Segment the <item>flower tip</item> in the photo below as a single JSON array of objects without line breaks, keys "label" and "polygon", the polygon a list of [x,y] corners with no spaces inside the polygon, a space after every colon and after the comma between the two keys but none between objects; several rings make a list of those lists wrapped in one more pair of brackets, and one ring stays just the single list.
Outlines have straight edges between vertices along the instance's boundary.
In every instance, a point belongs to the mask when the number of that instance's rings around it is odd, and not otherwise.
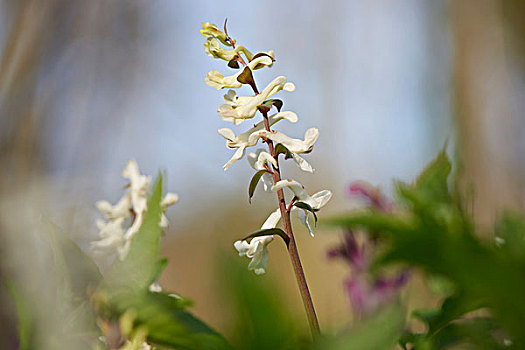
[{"label": "flower tip", "polygon": [[290,92],[295,91],[296,88],[294,84],[289,82],[284,85],[283,90],[289,91]]}]

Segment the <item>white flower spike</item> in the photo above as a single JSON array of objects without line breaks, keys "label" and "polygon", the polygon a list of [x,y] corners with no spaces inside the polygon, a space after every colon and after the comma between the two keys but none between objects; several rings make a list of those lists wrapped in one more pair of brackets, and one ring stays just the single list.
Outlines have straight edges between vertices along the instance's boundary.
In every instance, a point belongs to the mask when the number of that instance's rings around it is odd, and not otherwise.
[{"label": "white flower spike", "polygon": [[[256,146],[261,138],[268,146],[267,150],[259,149],[247,155],[249,164],[257,173],[253,176],[249,186],[249,199],[251,199],[258,182],[262,180],[265,191],[278,191],[279,208],[271,213],[261,228],[275,228],[282,217],[285,221],[284,232],[273,230],[289,244],[293,237],[289,215],[291,211],[295,211],[312,236],[313,231],[309,221],[310,214],[320,209],[330,200],[332,193],[328,190],[321,191],[310,196],[301,184],[293,180],[281,180],[280,154],[284,154],[284,159],[292,159],[302,171],[313,173],[314,169],[301,155],[312,151],[320,133],[316,127],[305,130],[304,139],[292,138],[281,132],[271,129],[274,124],[283,118],[295,124],[298,118],[294,112],[280,112],[283,104],[281,100],[270,98],[280,90],[295,91],[295,85],[288,82],[286,76],[279,76],[274,79],[261,91],[257,88],[253,74],[256,69],[274,65],[273,52],[259,53],[253,56],[242,46],[236,46],[228,36],[211,23],[204,23],[202,32],[209,40],[205,43],[207,55],[228,60],[229,68],[238,68],[237,73],[226,77],[214,69],[208,73],[205,79],[206,84],[218,90],[225,88],[236,89],[245,84],[252,88],[254,96],[238,96],[234,90],[229,90],[224,96],[224,103],[220,104],[217,110],[219,116],[222,120],[238,125],[247,119],[253,118],[259,110],[263,119],[248,130],[239,134],[228,128],[219,128],[218,133],[225,138],[227,148],[235,150],[232,156],[223,167],[225,171],[234,163],[244,157],[247,148]],[[258,274],[264,273],[268,265],[268,245],[275,237],[267,235],[253,238],[248,242],[244,240],[236,241],[234,245],[240,256],[246,256],[251,259],[249,269]],[[308,310],[308,315],[315,314],[303,273],[295,272]],[[287,188],[294,193],[296,203],[283,201],[283,188]],[[296,266],[301,266],[297,252],[289,246],[290,257]],[[232,46],[232,50],[221,49],[219,40],[228,46]],[[268,112],[275,107],[279,112],[268,117]],[[311,326],[316,327],[317,321],[314,317],[310,319]],[[242,58],[241,53],[245,55],[246,60]]]}]

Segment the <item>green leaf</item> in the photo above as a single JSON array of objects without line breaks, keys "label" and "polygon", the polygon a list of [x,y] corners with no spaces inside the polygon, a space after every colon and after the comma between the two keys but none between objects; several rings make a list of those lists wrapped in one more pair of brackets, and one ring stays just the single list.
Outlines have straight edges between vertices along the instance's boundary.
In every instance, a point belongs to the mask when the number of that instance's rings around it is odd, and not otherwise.
[{"label": "green leaf", "polygon": [[318,219],[316,213],[320,209],[314,209],[308,204],[304,202],[298,201],[294,203],[294,206],[308,211],[312,213],[314,217],[315,223],[316,226]]},{"label": "green leaf", "polygon": [[88,287],[96,287],[102,279],[99,269],[92,259],[81,250],[76,243],[71,240],[61,229],[46,218],[44,218],[43,222],[45,230],[50,240],[53,252],[55,263],[59,296],[63,302],[82,301],[86,299]]},{"label": "green leaf", "polygon": [[14,302],[17,316],[18,320],[17,326],[18,330],[19,342],[19,350],[27,350],[34,349],[35,345],[32,338],[33,330],[35,326],[33,316],[29,308],[29,306],[21,292],[15,285],[12,281],[6,279],[5,284],[7,290]]},{"label": "green leaf", "polygon": [[440,309],[436,310],[432,314],[428,314],[425,318],[422,317],[423,313],[419,311],[414,312],[414,316],[418,317],[426,322],[428,326],[428,333],[433,334],[446,325],[467,313],[474,311],[486,306],[486,302],[474,296],[465,294],[464,291],[447,298],[443,303]]},{"label": "green leaf", "polygon": [[159,261],[160,247],[160,242],[162,231],[159,225],[162,211],[161,206],[162,177],[159,175],[153,188],[153,191],[148,201],[146,213],[144,213],[143,222],[139,230],[131,240],[129,252],[123,261],[117,260],[112,267],[106,279],[110,287],[137,290],[146,290],[151,283],[155,281],[159,274],[159,267],[162,267],[163,262]]},{"label": "green leaf", "polygon": [[357,327],[348,333],[333,339],[319,339],[316,349],[339,350],[353,349],[366,350],[380,350],[393,348],[402,335],[405,322],[405,308],[398,304],[394,304],[386,309],[379,310],[376,314],[372,315]]},{"label": "green leaf", "polygon": [[[417,197],[420,198],[424,197],[428,201],[432,200],[441,203],[449,203],[451,197],[449,192],[447,180],[451,170],[451,163],[444,148],[438,155],[423,171],[416,180],[414,184],[410,186],[408,192]],[[399,192],[406,197],[407,192],[403,192]]]},{"label": "green leaf", "polygon": [[240,68],[240,66],[237,60],[235,59],[233,59],[229,61],[227,65],[231,68],[236,69]]},{"label": "green leaf", "polygon": [[322,220],[322,224],[332,226],[337,226],[346,228],[350,228],[354,227],[359,228],[366,228],[372,231],[394,233],[412,231],[414,228],[413,220],[411,216],[386,213],[375,211],[358,211],[343,215],[337,216]]},{"label": "green leaf", "polygon": [[222,336],[202,321],[194,316],[189,312],[184,310],[185,302],[177,298],[164,293],[139,292],[136,293],[115,294],[111,301],[121,314],[132,309],[136,316],[135,321],[136,326],[142,325],[147,327],[148,331],[147,338],[149,342],[165,346],[190,350],[212,349],[223,350],[232,348]]},{"label": "green leaf", "polygon": [[263,175],[269,172],[266,170],[259,170],[261,171],[257,171],[253,176],[249,184],[248,192],[249,196],[249,203],[251,203],[251,199],[253,196],[258,183]]},{"label": "green leaf", "polygon": [[292,157],[292,155],[290,151],[283,145],[279,143],[279,144],[276,145],[274,150],[276,157],[280,154],[284,154],[285,155],[285,159],[288,159]]},{"label": "green leaf", "polygon": [[288,236],[282,229],[276,228],[271,228],[269,229],[262,229],[255,231],[249,235],[243,238],[243,240],[247,240],[253,238],[261,236],[272,235],[278,235],[283,239],[287,246],[289,244],[289,240],[290,240]]},{"label": "green leaf", "polygon": [[525,260],[525,218],[521,214],[507,210],[503,213],[496,226],[495,236],[503,240],[500,249],[506,253],[511,255],[516,259],[523,261]]},{"label": "green leaf", "polygon": [[499,329],[491,318],[474,318],[472,319],[466,320],[449,324],[431,337],[429,339],[435,348],[439,349],[455,347],[453,345],[462,346],[461,348],[466,348],[466,344],[475,345],[475,349],[484,349],[488,350],[499,349],[505,349],[505,347],[498,344],[491,335]]},{"label": "green leaf", "polygon": [[168,264],[168,259],[166,258],[162,258],[158,261],[157,265],[157,269],[156,271],[153,279],[154,281],[159,279],[162,273],[167,266]]},{"label": "green leaf", "polygon": [[257,90],[256,87],[252,72],[250,68],[246,66],[243,70],[241,74],[237,77],[237,81],[238,81],[243,84],[247,84],[254,88],[254,91]]}]

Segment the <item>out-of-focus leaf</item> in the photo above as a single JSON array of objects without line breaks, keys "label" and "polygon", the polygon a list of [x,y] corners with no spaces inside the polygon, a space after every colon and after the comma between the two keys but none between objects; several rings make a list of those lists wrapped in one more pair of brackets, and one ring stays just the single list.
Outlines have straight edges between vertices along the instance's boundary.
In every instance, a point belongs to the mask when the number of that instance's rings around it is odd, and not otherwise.
[{"label": "out-of-focus leaf", "polygon": [[415,182],[413,186],[413,190],[425,196],[428,200],[432,200],[442,202],[447,202],[450,198],[447,181],[449,175],[451,170],[451,164],[444,148],[436,158],[424,169]]},{"label": "out-of-focus leaf", "polygon": [[290,239],[289,238],[283,230],[278,228],[270,228],[268,229],[262,229],[255,231],[249,235],[243,238],[243,240],[246,240],[257,237],[269,235],[277,235],[281,237],[288,246],[288,244]]},{"label": "out-of-focus leaf", "polygon": [[253,176],[249,184],[248,192],[249,196],[249,201],[251,204],[251,199],[253,196],[258,183],[263,175],[269,171],[263,170],[259,170],[261,171],[257,171]]},{"label": "out-of-focus leaf", "polygon": [[6,280],[5,283],[6,288],[14,302],[16,310],[18,320],[17,329],[18,327],[19,345],[19,350],[30,350],[35,348],[35,344],[33,344],[32,337],[32,330],[34,327],[34,320],[29,309],[29,307],[21,293],[12,281]]},{"label": "out-of-focus leaf", "polygon": [[157,265],[157,269],[154,275],[153,281],[158,280],[165,268],[167,267],[168,263],[168,259],[166,258],[162,258],[158,261]]},{"label": "out-of-focus leaf", "polygon": [[521,215],[517,213],[509,211],[505,211],[496,225],[496,239],[502,240],[500,244],[499,244],[502,251],[506,254],[510,254],[517,259],[524,261],[525,259],[525,218]]},{"label": "out-of-focus leaf", "polygon": [[95,288],[99,283],[103,279],[97,266],[90,257],[85,254],[60,228],[47,219],[44,219],[45,230],[48,234],[51,244],[54,256],[57,278],[58,292],[62,302],[84,301],[87,295],[87,291],[88,287]]},{"label": "out-of-focus leaf", "polygon": [[319,339],[316,349],[331,350],[344,350],[348,349],[371,350],[382,350],[391,349],[398,341],[402,335],[405,322],[406,312],[405,308],[398,304],[393,304],[387,308],[380,310],[365,320],[357,327],[348,333],[336,338],[323,338]]},{"label": "out-of-focus leaf", "polygon": [[239,259],[234,259],[225,254],[223,256],[229,261],[218,265],[220,269],[216,274],[221,286],[224,290],[224,294],[233,307],[232,312],[235,327],[233,331],[232,342],[237,349],[264,350],[270,349],[275,350],[308,349],[308,347],[297,343],[298,337],[304,337],[309,343],[310,339],[309,330],[304,316],[297,320],[292,318],[295,313],[290,313],[285,299],[278,284],[272,282],[271,272],[265,278],[261,278],[248,271],[244,263]]},{"label": "out-of-focus leaf", "polygon": [[[329,220],[329,224],[347,227],[355,226],[367,229],[372,232],[388,233],[386,251],[375,264],[382,265],[393,263],[402,263],[422,268],[425,272],[444,277],[451,281],[461,293],[465,293],[464,297],[453,297],[447,300],[440,311],[433,315],[427,315],[427,321],[436,335],[465,313],[486,305],[500,326],[508,333],[516,348],[525,348],[525,334],[522,330],[525,323],[525,304],[515,301],[522,299],[525,294],[525,266],[523,248],[517,248],[512,252],[506,253],[505,243],[499,248],[491,244],[487,245],[477,237],[470,219],[458,203],[454,203],[452,198],[460,198],[450,196],[446,180],[452,166],[443,150],[438,157],[425,169],[423,173],[413,185],[398,185],[398,192],[405,201],[402,205],[398,205],[400,213],[380,213],[354,214]],[[506,218],[501,221],[499,235],[503,236],[509,234],[518,238],[515,246],[523,245],[523,220]]]},{"label": "out-of-focus leaf", "polygon": [[428,333],[431,334],[436,332],[450,322],[462,316],[467,313],[482,308],[487,304],[474,296],[468,295],[464,293],[459,293],[445,299],[439,311],[431,317],[427,317],[425,320],[428,326]]},{"label": "out-of-focus leaf", "polygon": [[164,293],[139,292],[135,293],[115,294],[112,299],[112,303],[118,310],[121,313],[132,310],[136,316],[135,321],[136,326],[141,325],[147,327],[148,333],[147,338],[149,342],[178,349],[197,350],[205,349],[216,350],[222,350],[231,349],[231,347],[223,337],[213,329],[184,309],[187,304],[185,301]]},{"label": "out-of-focus leaf", "polygon": [[413,218],[407,215],[401,215],[378,212],[379,211],[359,211],[324,219],[320,222],[324,225],[346,227],[356,227],[367,228],[373,231],[392,233],[411,231],[414,229]]},{"label": "out-of-focus leaf", "polygon": [[162,177],[159,175],[153,188],[153,191],[147,203],[147,209],[144,215],[143,222],[139,230],[131,240],[129,252],[123,261],[117,260],[114,264],[106,279],[107,284],[112,288],[131,290],[146,290],[151,283],[158,277],[159,271],[159,267],[163,263],[159,260],[160,248],[160,242],[162,230],[159,225],[162,210],[161,205]]},{"label": "out-of-focus leaf", "polygon": [[445,327],[428,339],[435,349],[441,349],[450,347],[454,345],[463,347],[460,348],[467,348],[467,344],[474,345],[476,349],[484,349],[488,350],[501,349],[506,348],[496,342],[492,336],[492,333],[497,330],[493,320],[488,318],[477,318],[468,320],[451,323]]}]

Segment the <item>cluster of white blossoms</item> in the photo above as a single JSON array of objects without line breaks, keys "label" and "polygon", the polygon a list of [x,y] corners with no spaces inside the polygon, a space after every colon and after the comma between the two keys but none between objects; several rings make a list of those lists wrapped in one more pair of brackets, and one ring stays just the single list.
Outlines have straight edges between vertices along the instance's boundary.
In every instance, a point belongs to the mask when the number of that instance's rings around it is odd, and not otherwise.
[{"label": "cluster of white blossoms", "polygon": [[[130,242],[132,238],[138,231],[142,224],[144,214],[147,208],[147,197],[151,182],[151,176],[141,175],[137,163],[133,160],[129,160],[121,175],[130,182],[127,186],[127,191],[121,199],[114,205],[106,201],[99,201],[95,204],[97,208],[103,215],[105,219],[97,220],[97,225],[100,239],[91,243],[91,248],[94,253],[99,254],[108,255],[117,254],[120,260],[124,260],[129,250]],[[168,220],[164,213],[168,207],[174,204],[178,201],[178,195],[168,192],[162,200],[161,205],[163,212],[159,225],[163,229],[168,228]]]},{"label": "cluster of white blossoms", "polygon": [[[234,90],[229,90],[224,97],[224,103],[219,106],[217,112],[221,119],[234,125],[238,125],[249,119],[253,119],[259,110],[265,119],[257,123],[250,129],[237,135],[230,128],[221,128],[217,132],[226,139],[226,147],[235,151],[232,158],[222,167],[226,170],[234,163],[243,158],[247,148],[257,146],[260,140],[275,145],[268,150],[259,149],[246,155],[252,168],[259,172],[265,172],[261,177],[266,191],[275,192],[287,189],[294,195],[288,211],[295,211],[312,236],[313,234],[310,216],[326,204],[332,196],[331,190],[323,190],[310,196],[299,182],[289,179],[274,181],[274,179],[280,179],[278,157],[280,153],[294,160],[298,167],[305,172],[314,173],[313,167],[300,155],[311,152],[319,134],[318,128],[311,128],[305,131],[304,139],[293,138],[269,128],[283,119],[295,124],[298,120],[297,114],[290,111],[281,111],[282,101],[269,98],[282,90],[291,92],[295,90],[295,85],[287,81],[286,77],[280,76],[271,81],[262,91],[258,92],[251,71],[266,67],[271,67],[275,61],[273,51],[258,53],[254,55],[243,46],[236,45],[236,41],[227,35],[226,28],[221,32],[214,23],[202,23],[201,34],[208,39],[204,44],[206,53],[211,57],[227,61],[230,68],[239,69],[234,75],[226,76],[215,70],[209,71],[205,78],[205,83],[217,90],[227,88],[234,89],[246,84],[250,85],[254,91],[254,96],[238,96]],[[269,254],[267,246],[274,239],[273,235],[253,237],[250,242],[244,240],[235,242],[234,245],[240,256],[245,256],[252,259],[248,267],[257,274],[263,274],[267,267]],[[281,208],[272,212],[261,228],[262,230],[275,228],[281,219]],[[277,113],[267,115],[272,107],[276,107]],[[221,43],[229,48],[222,48]]]}]

